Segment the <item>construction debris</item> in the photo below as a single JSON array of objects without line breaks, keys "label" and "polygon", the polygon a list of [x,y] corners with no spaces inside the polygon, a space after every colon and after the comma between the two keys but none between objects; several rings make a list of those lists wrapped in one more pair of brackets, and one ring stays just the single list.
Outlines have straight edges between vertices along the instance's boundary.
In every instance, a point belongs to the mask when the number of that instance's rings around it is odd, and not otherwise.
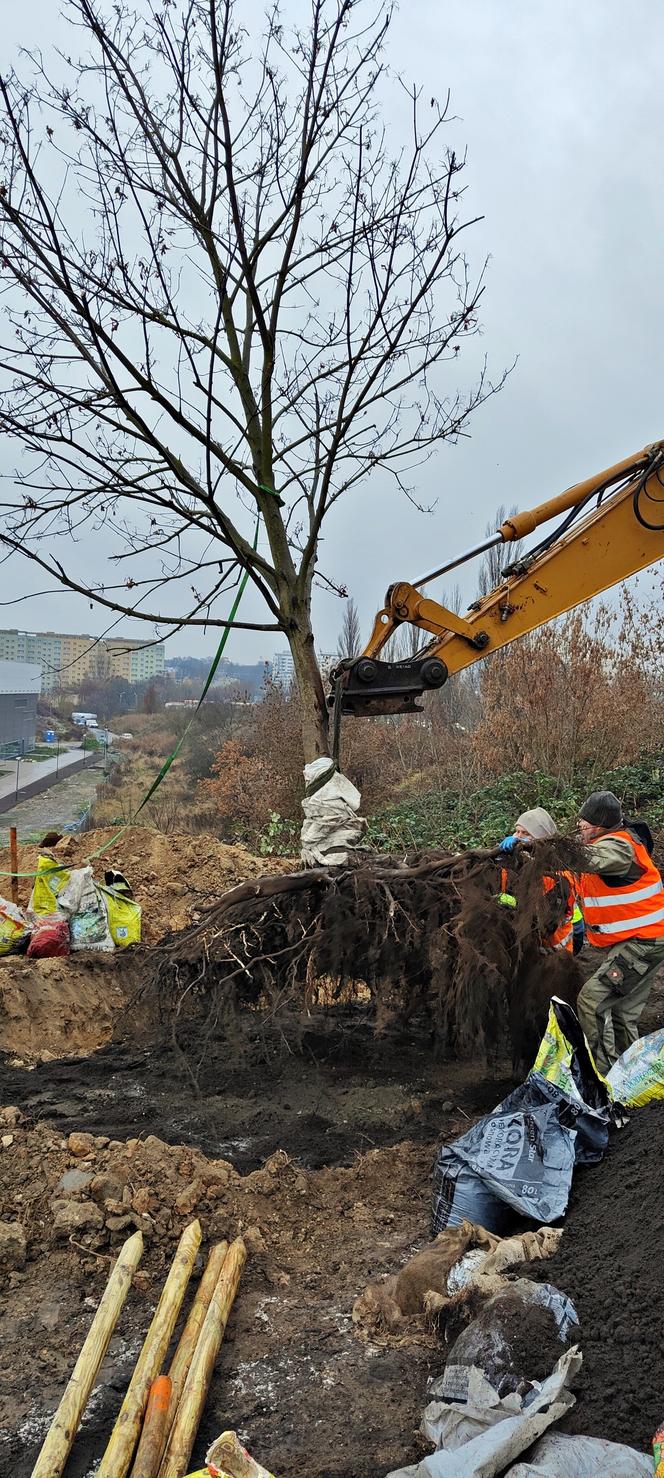
[{"label": "construction debris", "polygon": [[506,1271],[521,1263],[550,1257],[558,1245],[562,1231],[547,1227],[502,1239],[466,1220],[459,1225],[441,1232],[428,1247],[407,1262],[397,1275],[390,1275],[366,1288],[353,1307],[353,1321],[365,1330],[411,1331],[424,1321],[454,1314],[458,1318],[466,1306],[475,1308],[477,1294],[484,1299],[497,1293],[506,1283]]}]

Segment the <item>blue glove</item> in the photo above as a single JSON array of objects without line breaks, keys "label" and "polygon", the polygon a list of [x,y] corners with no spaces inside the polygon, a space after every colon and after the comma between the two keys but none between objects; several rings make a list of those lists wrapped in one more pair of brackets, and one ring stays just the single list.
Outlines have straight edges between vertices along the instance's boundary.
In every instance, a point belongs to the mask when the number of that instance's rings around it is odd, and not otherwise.
[{"label": "blue glove", "polygon": [[510,835],[503,840],[500,844],[498,850],[505,853],[511,853],[520,839],[515,835]]}]

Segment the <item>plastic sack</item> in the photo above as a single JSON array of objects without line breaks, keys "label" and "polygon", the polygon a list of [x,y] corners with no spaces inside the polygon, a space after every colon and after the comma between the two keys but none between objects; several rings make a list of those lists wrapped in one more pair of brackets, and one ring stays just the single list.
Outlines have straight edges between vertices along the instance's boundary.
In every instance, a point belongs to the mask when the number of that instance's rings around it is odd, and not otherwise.
[{"label": "plastic sack", "polygon": [[72,951],[89,950],[112,952],[115,946],[109,930],[105,901],[101,891],[94,880],[91,865],[84,868],[71,870],[67,884],[60,891],[58,897],[59,909],[69,916],[71,947]]},{"label": "plastic sack", "polygon": [[577,1478],[624,1478],[652,1478],[653,1468],[652,1458],[625,1445],[587,1436],[572,1436],[551,1431],[539,1440],[531,1452],[528,1461],[520,1462],[509,1468],[504,1478],[570,1478],[570,1474]]},{"label": "plastic sack", "polygon": [[30,932],[30,926],[25,914],[19,907],[11,902],[0,897],[0,956],[18,952],[24,948],[28,940]]},{"label": "plastic sack", "polygon": [[358,845],[366,829],[366,821],[357,815],[361,801],[360,793],[348,779],[337,771],[330,757],[322,757],[304,767],[306,793],[302,805],[304,817],[301,833],[301,855],[305,865],[340,865],[348,861],[348,852]]},{"label": "plastic sack", "polygon": [[71,875],[70,869],[56,863],[50,856],[38,855],[37,871],[28,907],[29,912],[40,915],[53,913],[58,904],[59,896],[69,883]]},{"label": "plastic sack", "polygon": [[439,1150],[434,1167],[432,1216],[433,1234],[468,1219],[501,1236],[514,1222],[514,1212],[545,1224],[556,1220],[566,1212],[575,1161],[577,1132],[574,1119],[579,1110],[553,1085],[532,1076],[462,1137]]},{"label": "plastic sack", "polygon": [[60,913],[53,913],[49,915],[39,915],[33,928],[27,952],[28,957],[37,958],[47,958],[64,957],[70,955],[70,936],[69,921]]},{"label": "plastic sack", "polygon": [[89,949],[104,952],[112,952],[115,947],[108,928],[108,923],[103,904],[72,915],[69,921],[71,948],[73,952]]},{"label": "plastic sack", "polygon": [[114,889],[99,887],[98,891],[102,894],[105,905],[110,935],[116,947],[123,948],[141,941],[142,914],[140,905],[126,896],[125,892],[119,892]]},{"label": "plastic sack", "polygon": [[612,1066],[607,1076],[607,1081],[616,1101],[628,1107],[637,1107],[664,1098],[664,1030],[661,1029],[634,1042]]},{"label": "plastic sack", "polygon": [[207,1471],[214,1478],[275,1478],[272,1474],[252,1457],[240,1441],[235,1431],[226,1430],[211,1445],[206,1454]]},{"label": "plastic sack", "polygon": [[[434,1392],[445,1401],[468,1402],[474,1371],[480,1369],[498,1398],[516,1393],[525,1399],[538,1382],[531,1373],[540,1354],[539,1346],[543,1336],[555,1339],[555,1328],[560,1344],[555,1359],[578,1333],[578,1318],[573,1304],[567,1296],[549,1284],[536,1284],[526,1279],[519,1279],[486,1301],[479,1315],[459,1335],[450,1352],[442,1378],[435,1383]],[[426,1425],[427,1434],[432,1441],[437,1441],[437,1432]],[[536,1322],[539,1310],[544,1310],[546,1323]],[[524,1330],[533,1336],[524,1340]]]},{"label": "plastic sack", "polygon": [[606,1079],[599,1073],[577,1016],[570,1004],[552,996],[546,1030],[532,1069],[557,1086],[568,1096],[598,1111],[608,1108],[612,1095]]},{"label": "plastic sack", "polygon": [[574,1397],[568,1388],[581,1366],[581,1353],[574,1347],[561,1356],[550,1376],[523,1401],[515,1393],[499,1399],[481,1371],[476,1370],[468,1406],[434,1400],[424,1411],[423,1431],[443,1448],[416,1464],[393,1471],[387,1478],[494,1478],[527,1449],[554,1423],[563,1418],[574,1404]]}]

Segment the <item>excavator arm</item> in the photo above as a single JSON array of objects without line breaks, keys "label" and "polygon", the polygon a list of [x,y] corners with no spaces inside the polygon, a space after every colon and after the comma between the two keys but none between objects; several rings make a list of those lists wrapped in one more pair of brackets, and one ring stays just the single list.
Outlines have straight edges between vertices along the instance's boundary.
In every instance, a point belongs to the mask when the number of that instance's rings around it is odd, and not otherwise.
[{"label": "excavator arm", "polygon": [[[333,671],[329,706],[357,716],[418,711],[417,697],[446,683],[447,677],[576,607],[664,557],[664,442],[658,442],[531,510],[513,515],[486,541],[412,583],[398,582],[388,589],[384,608],[378,612],[369,641],[361,657],[344,661]],[[530,552],[505,569],[503,581],[461,616],[422,594],[422,586],[491,548],[525,537],[562,514],[564,520]],[[433,638],[409,661],[383,662],[379,657],[393,633],[406,623],[429,634]]]}]

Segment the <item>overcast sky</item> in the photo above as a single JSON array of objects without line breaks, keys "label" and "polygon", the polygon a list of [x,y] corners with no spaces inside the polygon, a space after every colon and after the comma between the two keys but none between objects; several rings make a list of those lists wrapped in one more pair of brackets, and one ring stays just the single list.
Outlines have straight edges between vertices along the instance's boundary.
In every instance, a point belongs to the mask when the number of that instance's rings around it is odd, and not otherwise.
[{"label": "overcast sky", "polygon": [[[469,440],[442,449],[421,473],[422,502],[438,501],[432,516],[422,516],[394,496],[379,473],[361,492],[341,501],[326,527],[320,565],[356,597],[366,635],[389,582],[412,578],[481,537],[497,504],[529,506],[664,435],[664,334],[664,192],[662,188],[664,121],[661,57],[664,53],[664,6],[656,0],[480,0],[404,0],[390,33],[389,58],[405,80],[421,83],[426,97],[451,89],[454,115],[448,142],[468,151],[468,211],[485,216],[466,243],[474,265],[490,253],[481,344],[494,374],[518,359],[503,392],[475,415]],[[0,608],[0,625],[100,632],[107,621],[80,598],[62,593]],[[67,44],[67,28],[57,14],[57,0],[27,0],[23,5],[3,6],[3,66],[20,46]],[[320,593],[314,618],[320,651],[334,648],[343,612],[339,601]],[[285,645],[278,637],[237,633],[226,648],[230,660],[254,661]],[[3,601],[41,587],[26,565],[4,566]],[[204,655],[216,645],[211,635],[175,636],[169,651]],[[262,7],[245,0],[242,13],[248,24]],[[12,448],[0,452],[5,469],[16,462]],[[472,575],[463,594],[474,593]]]}]

